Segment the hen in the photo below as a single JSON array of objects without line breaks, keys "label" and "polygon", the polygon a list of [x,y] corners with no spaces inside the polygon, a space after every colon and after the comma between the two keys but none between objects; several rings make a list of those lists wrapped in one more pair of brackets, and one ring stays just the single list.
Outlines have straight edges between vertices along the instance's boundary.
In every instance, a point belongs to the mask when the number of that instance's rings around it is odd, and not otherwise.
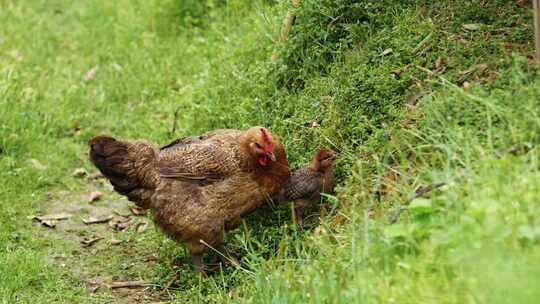
[{"label": "hen", "polygon": [[284,148],[280,141],[263,127],[253,127],[245,131],[230,129],[222,129],[209,132],[199,136],[176,140],[158,150],[146,141],[121,141],[105,136],[98,136],[90,141],[90,159],[95,165],[110,181],[116,191],[124,195],[141,207],[151,209],[157,225],[170,237],[185,244],[190,252],[195,270],[199,272],[203,272],[202,254],[210,247],[220,251],[225,250],[222,245],[224,232],[233,229],[239,225],[242,216],[253,211],[263,204],[266,198],[274,196],[280,191],[282,183],[290,176],[289,167]]},{"label": "hen", "polygon": [[308,208],[315,202],[320,200],[320,193],[333,191],[335,181],[333,171],[333,165],[336,155],[334,151],[323,148],[318,151],[309,164],[295,171],[286,181],[278,196],[278,201],[282,202],[287,201],[294,201],[296,221],[301,228],[304,223],[304,211]]}]

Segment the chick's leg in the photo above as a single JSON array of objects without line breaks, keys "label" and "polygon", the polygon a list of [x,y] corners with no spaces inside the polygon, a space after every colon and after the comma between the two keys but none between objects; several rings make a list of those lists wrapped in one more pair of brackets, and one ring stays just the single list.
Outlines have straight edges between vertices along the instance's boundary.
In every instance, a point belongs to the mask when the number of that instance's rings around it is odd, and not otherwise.
[{"label": "chick's leg", "polygon": [[205,274],[204,269],[203,258],[203,254],[201,253],[193,253],[192,251],[191,255],[193,267],[194,271],[199,273],[201,274]]},{"label": "chick's leg", "polygon": [[309,207],[309,202],[305,200],[301,199],[294,201],[294,205],[296,224],[301,228],[305,227],[304,226],[304,215],[305,209]]}]

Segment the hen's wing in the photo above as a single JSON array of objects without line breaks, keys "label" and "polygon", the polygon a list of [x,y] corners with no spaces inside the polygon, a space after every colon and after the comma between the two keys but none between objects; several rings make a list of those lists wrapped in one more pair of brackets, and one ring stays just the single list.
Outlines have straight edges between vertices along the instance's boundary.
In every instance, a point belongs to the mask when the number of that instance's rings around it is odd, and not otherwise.
[{"label": "hen's wing", "polygon": [[159,172],[162,177],[177,178],[182,178],[192,180],[206,180],[208,181],[219,180],[231,175],[239,168],[239,162],[237,152],[234,148],[235,145],[229,142],[206,138],[204,139],[197,139],[189,138],[186,140],[181,140],[160,151],[157,165]]},{"label": "hen's wing", "polygon": [[307,167],[305,167],[296,171],[285,184],[283,188],[285,198],[290,200],[294,200],[302,198],[309,198],[319,193],[320,191],[320,184],[321,174],[312,170]]}]

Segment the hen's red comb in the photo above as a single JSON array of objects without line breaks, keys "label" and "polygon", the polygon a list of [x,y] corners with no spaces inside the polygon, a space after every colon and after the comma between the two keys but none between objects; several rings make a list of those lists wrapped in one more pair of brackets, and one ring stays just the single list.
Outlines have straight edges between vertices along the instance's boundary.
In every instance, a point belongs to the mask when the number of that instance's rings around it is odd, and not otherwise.
[{"label": "hen's red comb", "polygon": [[267,152],[273,152],[273,146],[271,138],[266,129],[262,128],[260,130],[262,134],[262,137],[264,145],[264,151]]}]

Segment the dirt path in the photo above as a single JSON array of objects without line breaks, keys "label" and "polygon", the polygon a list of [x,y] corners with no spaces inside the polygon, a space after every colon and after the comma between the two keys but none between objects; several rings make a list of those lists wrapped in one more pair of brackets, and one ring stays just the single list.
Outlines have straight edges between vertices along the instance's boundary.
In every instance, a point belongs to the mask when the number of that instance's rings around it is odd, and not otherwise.
[{"label": "dirt path", "polygon": [[[50,256],[55,266],[65,270],[67,275],[79,281],[88,291],[92,300],[102,303],[146,303],[165,302],[172,299],[157,286],[150,286],[152,272],[160,259],[155,241],[155,230],[152,222],[147,214],[113,192],[106,180],[85,178],[88,182],[88,188],[80,194],[63,191],[49,193],[47,202],[41,215],[56,219],[49,219],[42,217],[34,220],[38,237],[44,237],[51,240]],[[129,288],[112,288],[111,286],[125,282],[144,282],[144,286],[137,286]],[[98,200],[91,201],[90,196],[98,193],[102,193]]]}]

